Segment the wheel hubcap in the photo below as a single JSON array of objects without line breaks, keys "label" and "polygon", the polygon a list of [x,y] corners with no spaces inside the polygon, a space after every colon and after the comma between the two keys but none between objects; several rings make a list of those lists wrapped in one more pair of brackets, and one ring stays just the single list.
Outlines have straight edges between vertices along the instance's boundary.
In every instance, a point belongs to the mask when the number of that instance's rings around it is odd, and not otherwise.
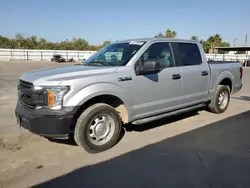
[{"label": "wheel hubcap", "polygon": [[97,124],[97,125],[95,129],[95,132],[97,136],[101,136],[105,134],[105,133],[108,128],[105,124],[106,123],[101,123]]},{"label": "wheel hubcap", "polygon": [[102,116],[95,117],[92,121],[89,128],[89,137],[91,142],[96,145],[101,145],[107,143],[112,137],[114,133],[115,125],[114,120],[108,115],[100,115]]},{"label": "wheel hubcap", "polygon": [[218,104],[221,109],[225,108],[226,104],[227,106],[228,100],[228,94],[226,92],[222,91],[219,96],[218,100]]}]

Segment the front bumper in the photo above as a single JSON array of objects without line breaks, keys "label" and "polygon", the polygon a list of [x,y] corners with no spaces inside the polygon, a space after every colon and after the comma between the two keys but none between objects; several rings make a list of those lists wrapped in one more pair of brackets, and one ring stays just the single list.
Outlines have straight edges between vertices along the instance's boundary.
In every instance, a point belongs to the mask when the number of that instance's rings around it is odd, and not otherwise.
[{"label": "front bumper", "polygon": [[19,100],[17,103],[15,112],[18,124],[22,127],[28,130],[33,133],[43,136],[53,138],[57,138],[64,139],[68,138],[69,134],[72,133],[74,126],[76,122],[74,118],[74,108],[69,107],[62,109],[64,110],[57,111],[53,111],[49,109],[31,109],[22,104]]}]

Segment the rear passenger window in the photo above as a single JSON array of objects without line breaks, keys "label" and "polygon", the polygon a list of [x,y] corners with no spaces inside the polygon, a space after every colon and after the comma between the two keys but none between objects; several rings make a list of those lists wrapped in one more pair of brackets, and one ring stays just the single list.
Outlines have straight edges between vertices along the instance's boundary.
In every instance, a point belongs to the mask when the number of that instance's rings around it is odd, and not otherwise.
[{"label": "rear passenger window", "polygon": [[202,63],[202,60],[199,48],[198,48],[197,44],[191,43],[175,43],[173,46],[174,50],[175,58],[178,62],[179,65],[183,66],[187,66],[198,65]]}]

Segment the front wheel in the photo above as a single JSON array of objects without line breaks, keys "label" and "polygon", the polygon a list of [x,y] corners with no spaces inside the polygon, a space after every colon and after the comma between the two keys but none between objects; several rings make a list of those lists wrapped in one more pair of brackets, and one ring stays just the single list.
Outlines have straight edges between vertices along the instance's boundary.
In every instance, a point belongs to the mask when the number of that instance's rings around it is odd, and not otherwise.
[{"label": "front wheel", "polygon": [[103,103],[99,103],[91,106],[84,111],[80,116],[77,121],[74,132],[74,138],[77,144],[85,149],[88,153],[95,153],[104,151],[109,149],[114,146],[118,139],[120,135],[121,131],[121,119],[119,115],[115,109],[111,106]]},{"label": "front wheel", "polygon": [[209,110],[214,113],[221,113],[225,112],[228,107],[230,100],[230,90],[228,86],[223,85],[219,85],[216,90],[214,94],[214,96],[211,102],[208,106]]}]

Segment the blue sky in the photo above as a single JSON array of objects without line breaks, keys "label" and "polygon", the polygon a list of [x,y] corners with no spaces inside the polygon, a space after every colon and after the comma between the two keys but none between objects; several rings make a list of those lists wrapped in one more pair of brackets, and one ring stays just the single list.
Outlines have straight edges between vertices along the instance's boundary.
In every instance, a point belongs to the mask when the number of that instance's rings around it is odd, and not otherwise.
[{"label": "blue sky", "polygon": [[17,0],[2,0],[0,12],[0,35],[14,37],[16,33],[21,33],[25,36],[37,35],[39,37],[44,37],[49,40],[53,41],[57,41],[79,37],[84,38],[92,44],[98,44],[105,40],[109,39],[113,41],[132,38],[152,37],[158,33],[163,32],[168,28],[177,31],[177,38],[189,38],[193,35],[197,36],[201,39],[205,39],[211,35],[217,33],[221,34],[222,38],[232,44],[234,37],[238,38],[237,44],[243,44],[245,36],[247,33],[250,45],[250,18],[249,14],[250,0],[229,1],[225,0],[211,0],[207,1],[199,0],[176,0],[172,1],[164,0],[74,0],[67,1],[63,0],[27,0],[23,1]]}]

